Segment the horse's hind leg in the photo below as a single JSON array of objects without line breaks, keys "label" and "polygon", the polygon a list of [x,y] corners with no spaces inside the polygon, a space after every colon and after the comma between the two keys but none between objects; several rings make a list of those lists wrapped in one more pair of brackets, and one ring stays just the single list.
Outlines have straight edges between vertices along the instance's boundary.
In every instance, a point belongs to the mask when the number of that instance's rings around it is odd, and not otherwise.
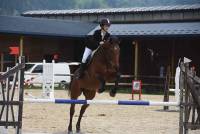
[{"label": "horse's hind leg", "polygon": [[[81,94],[81,90],[77,84],[75,83],[74,82],[71,86],[71,99],[77,99]],[[75,104],[71,104],[70,109],[70,122],[68,128],[68,134],[72,134],[72,123],[73,117],[75,110]]]},{"label": "horse's hind leg", "polygon": [[70,122],[68,128],[68,134],[72,134],[72,123],[73,117],[75,110],[75,104],[71,104],[70,109]]},{"label": "horse's hind leg", "polygon": [[[80,131],[80,125],[82,117],[85,111],[89,105],[90,104],[86,104],[82,105],[80,112],[80,113],[76,126],[76,130],[78,134]],[[91,100],[95,97],[96,91],[97,90],[84,90],[83,93],[85,96],[86,100]]]}]

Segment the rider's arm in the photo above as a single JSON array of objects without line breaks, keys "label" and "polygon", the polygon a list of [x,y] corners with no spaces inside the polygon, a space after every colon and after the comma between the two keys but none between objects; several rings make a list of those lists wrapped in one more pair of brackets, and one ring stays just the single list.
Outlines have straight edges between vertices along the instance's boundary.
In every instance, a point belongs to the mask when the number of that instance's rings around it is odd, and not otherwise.
[{"label": "rider's arm", "polygon": [[99,41],[100,39],[98,38],[100,38],[99,34],[101,34],[99,30],[96,30],[93,35],[93,40],[95,41]]},{"label": "rider's arm", "polygon": [[101,37],[100,34],[101,34],[99,30],[96,30],[93,35],[92,40],[94,45],[98,46],[101,40],[100,37]]},{"label": "rider's arm", "polygon": [[111,36],[110,33],[107,32],[104,38],[106,40]]}]

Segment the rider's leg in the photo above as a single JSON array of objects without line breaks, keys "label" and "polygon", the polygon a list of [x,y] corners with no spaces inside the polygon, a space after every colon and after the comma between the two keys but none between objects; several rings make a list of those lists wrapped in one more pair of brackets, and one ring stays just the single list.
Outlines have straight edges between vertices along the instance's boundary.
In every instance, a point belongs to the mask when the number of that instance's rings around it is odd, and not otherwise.
[{"label": "rider's leg", "polygon": [[84,71],[86,68],[86,62],[89,55],[91,55],[92,51],[90,48],[86,47],[85,46],[84,55],[83,53],[82,61],[80,67],[79,74],[79,78],[83,77],[84,73]]}]

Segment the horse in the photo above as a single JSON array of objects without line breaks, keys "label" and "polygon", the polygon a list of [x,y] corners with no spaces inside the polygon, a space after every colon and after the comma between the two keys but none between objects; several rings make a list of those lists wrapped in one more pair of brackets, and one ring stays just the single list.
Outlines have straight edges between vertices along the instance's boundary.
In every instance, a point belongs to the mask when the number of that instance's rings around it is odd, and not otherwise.
[{"label": "horse", "polygon": [[[78,68],[75,72],[71,82],[69,90],[69,94],[72,100],[76,100],[83,92],[83,96],[84,94],[86,100],[92,100],[95,96],[97,91],[100,86],[100,82],[99,78],[103,79],[107,82],[115,82],[115,86],[110,92],[110,96],[114,97],[115,96],[118,84],[118,79],[120,78],[119,69],[119,63],[120,49],[119,45],[120,43],[117,37],[113,36],[108,39],[108,40],[103,43],[105,44],[99,45],[92,58],[88,65],[87,69],[85,70],[84,75],[81,79],[76,77],[77,76],[79,72]],[[76,126],[76,132],[79,133],[80,131],[80,125],[82,117],[89,104],[83,104],[81,108],[79,117]],[[68,134],[72,134],[72,121],[75,110],[75,104],[71,104],[70,109],[70,121],[68,127]]]}]

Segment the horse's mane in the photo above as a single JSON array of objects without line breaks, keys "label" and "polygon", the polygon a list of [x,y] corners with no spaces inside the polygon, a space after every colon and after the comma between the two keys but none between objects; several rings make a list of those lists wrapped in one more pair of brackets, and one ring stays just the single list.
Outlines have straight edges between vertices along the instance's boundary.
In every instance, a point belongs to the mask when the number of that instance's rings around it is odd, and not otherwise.
[{"label": "horse's mane", "polygon": [[[109,49],[104,46],[106,44],[103,44],[99,46],[96,51],[93,58],[96,56],[102,59],[103,61],[104,59],[105,64],[107,61],[108,63],[111,56],[111,53],[107,50]],[[108,38],[105,42],[106,43],[109,45],[114,44],[119,44],[119,40],[116,36],[112,36]]]}]

